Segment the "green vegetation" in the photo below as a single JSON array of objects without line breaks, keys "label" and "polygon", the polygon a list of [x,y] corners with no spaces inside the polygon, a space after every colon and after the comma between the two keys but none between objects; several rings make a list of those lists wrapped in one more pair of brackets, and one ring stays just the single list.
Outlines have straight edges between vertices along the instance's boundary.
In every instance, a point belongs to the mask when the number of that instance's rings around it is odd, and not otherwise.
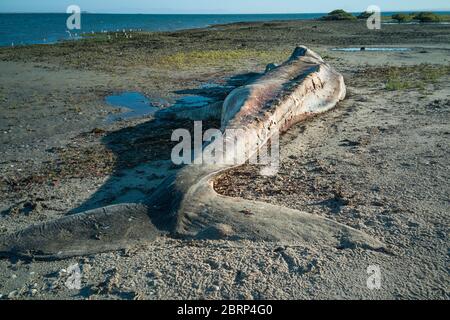
[{"label": "green vegetation", "polygon": [[414,14],[413,19],[422,22],[440,22],[441,20],[439,16],[439,15],[436,14],[431,12],[421,12],[417,14]]},{"label": "green vegetation", "polygon": [[388,79],[385,85],[385,89],[391,91],[403,90],[415,88],[420,87],[418,86],[422,87],[420,83],[415,82],[396,78],[390,78],[392,79]]},{"label": "green vegetation", "polygon": [[396,14],[392,15],[392,19],[397,21],[398,22],[409,22],[413,20],[413,17],[409,14],[405,14],[399,13],[401,14]]},{"label": "green vegetation", "polygon": [[415,89],[424,90],[426,86],[437,82],[441,77],[450,75],[450,65],[436,66],[438,65],[420,64],[422,65],[414,66],[391,67],[386,71],[387,77],[385,85],[385,89],[392,91],[400,90]]},{"label": "green vegetation", "polygon": [[400,13],[392,15],[390,19],[395,20],[400,23],[415,21],[424,23],[437,22],[450,21],[450,16],[448,15],[440,15],[430,12],[421,12],[417,13],[413,13],[409,14],[404,13]]},{"label": "green vegetation", "polygon": [[326,16],[324,16],[320,19],[328,21],[351,20],[357,20],[357,18],[353,15],[352,14],[345,11],[346,10],[339,9],[331,12]]},{"label": "green vegetation", "polygon": [[366,12],[359,13],[361,14],[357,16],[357,19],[361,19],[365,20],[369,18],[369,17],[373,15],[373,12],[369,12],[365,11]]},{"label": "green vegetation", "polygon": [[284,60],[288,57],[290,52],[286,51],[271,51],[248,49],[240,49],[236,50],[230,49],[228,50],[198,50],[187,52],[178,52],[174,54],[161,57],[156,64],[160,66],[164,66],[168,68],[183,69],[191,68],[194,66],[221,66],[234,65],[241,60],[255,60],[259,63],[264,64],[275,62],[280,62]]},{"label": "green vegetation", "polygon": [[420,64],[418,65],[371,67],[357,73],[356,79],[364,79],[363,83],[366,85],[370,82],[378,87],[381,83],[384,89],[391,91],[406,90],[415,90],[424,91],[427,89],[433,90],[433,85],[443,82],[443,77],[450,78],[450,64],[444,64],[440,65],[436,64]]}]

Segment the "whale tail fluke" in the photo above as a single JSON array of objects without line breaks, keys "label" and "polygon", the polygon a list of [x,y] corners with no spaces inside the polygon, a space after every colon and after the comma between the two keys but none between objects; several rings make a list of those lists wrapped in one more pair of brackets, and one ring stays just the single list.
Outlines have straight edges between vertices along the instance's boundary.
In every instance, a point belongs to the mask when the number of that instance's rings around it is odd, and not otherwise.
[{"label": "whale tail fluke", "polygon": [[[181,236],[214,240],[218,232],[228,239],[245,239],[255,241],[272,241],[286,243],[296,243],[327,246],[343,249],[350,249],[359,248],[384,252],[387,247],[380,241],[364,232],[327,218],[297,210],[264,202],[230,197],[218,194],[214,188],[214,175],[209,175],[200,180],[192,186],[184,199],[175,229]],[[221,226],[217,232],[211,232],[211,226],[217,226]],[[220,232],[220,228],[228,231]],[[211,237],[205,236],[210,233]]]},{"label": "whale tail fluke", "polygon": [[58,259],[122,249],[154,240],[159,233],[150,220],[147,207],[139,204],[124,204],[101,208],[74,215],[69,215],[59,219],[41,224],[31,226],[18,232],[0,237],[0,256],[7,257],[15,256],[20,258],[41,259],[45,260]]}]

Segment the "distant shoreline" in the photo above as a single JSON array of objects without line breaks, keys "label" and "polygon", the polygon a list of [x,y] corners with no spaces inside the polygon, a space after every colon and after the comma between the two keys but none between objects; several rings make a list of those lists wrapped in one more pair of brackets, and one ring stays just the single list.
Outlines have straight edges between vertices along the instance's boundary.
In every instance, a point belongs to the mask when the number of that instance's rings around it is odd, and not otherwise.
[{"label": "distant shoreline", "polygon": [[[0,13],[0,47],[12,47],[39,44],[51,44],[67,40],[79,40],[83,34],[130,31],[161,32],[171,32],[185,30],[206,28],[214,26],[238,23],[248,23],[303,20],[314,20],[323,17],[327,13],[279,14],[110,14],[86,13],[82,14],[82,29],[69,31],[66,26],[67,13]],[[399,12],[383,12],[382,17],[388,17]],[[434,11],[439,15],[450,15],[450,11]],[[357,15],[360,13],[351,13]]]},{"label": "distant shoreline", "polygon": [[[82,14],[103,15],[147,15],[170,16],[177,16],[175,15],[184,16],[227,16],[235,16],[276,15],[326,15],[328,12],[304,12],[282,13],[219,13],[112,13],[90,12],[82,12]],[[425,9],[411,10],[402,10],[386,11],[382,11],[381,15],[389,15],[397,13],[403,13],[426,12],[430,12],[438,14],[450,14],[450,8],[443,10],[429,10]],[[0,14],[59,14],[68,15],[64,12],[0,12]],[[355,11],[349,13],[353,14],[359,14],[363,11]]]}]

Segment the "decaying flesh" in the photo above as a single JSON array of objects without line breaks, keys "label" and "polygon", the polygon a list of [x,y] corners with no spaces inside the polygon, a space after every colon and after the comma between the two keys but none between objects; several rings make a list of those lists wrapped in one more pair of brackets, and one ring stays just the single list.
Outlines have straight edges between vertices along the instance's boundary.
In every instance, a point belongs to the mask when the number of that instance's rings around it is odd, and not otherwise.
[{"label": "decaying flesh", "polygon": [[[266,203],[222,196],[216,193],[213,188],[214,176],[239,164],[220,163],[211,164],[192,164],[186,166],[173,175],[166,178],[152,195],[144,204],[124,204],[100,208],[27,228],[21,231],[0,237],[0,252],[4,255],[13,255],[38,259],[56,259],[120,249],[154,240],[157,236],[164,234],[189,239],[244,239],[288,242],[319,243],[337,247],[359,247],[376,250],[383,248],[383,244],[362,232],[331,220],[299,211]],[[250,140],[255,142],[246,145],[248,156],[255,154],[274,134],[287,130],[294,124],[310,116],[322,113],[334,107],[346,95],[343,77],[327,64],[314,52],[304,47],[297,47],[289,60],[277,67],[271,66],[265,74],[247,84],[232,91],[223,104],[221,112],[221,130],[242,129],[255,135]],[[230,158],[231,149],[222,150],[224,158]],[[243,214],[250,211],[251,215]]]}]

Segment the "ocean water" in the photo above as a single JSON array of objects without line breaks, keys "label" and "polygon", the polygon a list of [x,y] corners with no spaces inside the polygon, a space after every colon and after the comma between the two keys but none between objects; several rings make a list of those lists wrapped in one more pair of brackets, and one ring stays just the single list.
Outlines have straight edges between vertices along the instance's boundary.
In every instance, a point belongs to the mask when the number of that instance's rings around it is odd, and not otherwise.
[{"label": "ocean water", "polygon": [[[66,25],[66,21],[69,15],[64,13],[32,14],[15,13],[11,14],[0,13],[0,46],[53,43],[62,40],[78,39],[83,33],[110,31],[134,30],[155,31],[171,31],[184,29],[199,28],[220,24],[239,22],[271,21],[278,20],[299,20],[320,18],[324,13],[290,14],[238,14],[216,15],[209,14],[195,15],[166,15],[144,14],[89,14],[85,13],[81,15],[81,30],[75,30],[68,32]],[[383,12],[383,15],[390,15],[394,12]],[[436,12],[440,14],[450,14],[450,12]]]},{"label": "ocean water", "polygon": [[0,46],[53,43],[62,40],[67,40],[78,38],[82,33],[86,33],[108,31],[136,30],[153,31],[170,31],[186,29],[207,27],[216,24],[221,24],[237,22],[243,22],[283,20],[310,19],[321,17],[324,14],[271,14],[249,15],[163,15],[141,14],[81,14],[81,30],[73,30],[69,33],[66,26],[66,21],[69,16],[68,14],[4,14],[0,13]]}]

